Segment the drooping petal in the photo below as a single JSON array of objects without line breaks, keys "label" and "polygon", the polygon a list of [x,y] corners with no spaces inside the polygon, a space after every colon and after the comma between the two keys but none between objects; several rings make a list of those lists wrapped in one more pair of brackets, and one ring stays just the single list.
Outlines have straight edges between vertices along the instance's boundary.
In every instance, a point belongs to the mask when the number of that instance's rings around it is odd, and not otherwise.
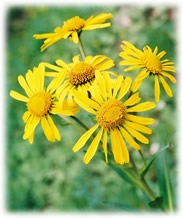
[{"label": "drooping petal", "polygon": [[45,116],[44,115],[41,119],[41,125],[44,133],[46,137],[49,141],[54,142],[55,140],[55,138],[52,130],[49,124],[48,123],[48,122]]},{"label": "drooping petal", "polygon": [[100,125],[98,124],[95,125],[82,135],[78,141],[77,142],[72,149],[75,153],[76,152],[82,148],[86,143],[90,137],[95,131],[98,127]]},{"label": "drooping petal", "polygon": [[131,147],[132,147],[137,150],[141,150],[140,149],[139,143],[138,145],[135,141],[123,127],[120,127],[120,130],[125,139]]},{"label": "drooping petal", "polygon": [[160,96],[160,88],[159,84],[158,77],[156,74],[155,77],[154,90],[155,98],[156,102],[159,102]]},{"label": "drooping petal", "polygon": [[83,162],[86,164],[88,164],[95,154],[97,150],[100,140],[102,136],[103,130],[103,128],[101,128],[92,142],[89,147],[84,157]]},{"label": "drooping petal", "polygon": [[106,163],[108,163],[108,159],[107,150],[107,131],[108,130],[104,129],[103,142],[103,148],[105,156]]},{"label": "drooping petal", "polygon": [[136,139],[145,144],[148,144],[149,142],[148,138],[147,138],[143,135],[134,129],[132,128],[128,125],[124,123],[123,122],[123,126],[127,129],[130,134],[136,138]]},{"label": "drooping petal", "polygon": [[173,94],[169,86],[162,76],[160,74],[159,77],[164,88],[166,92],[169,97],[173,97]]}]

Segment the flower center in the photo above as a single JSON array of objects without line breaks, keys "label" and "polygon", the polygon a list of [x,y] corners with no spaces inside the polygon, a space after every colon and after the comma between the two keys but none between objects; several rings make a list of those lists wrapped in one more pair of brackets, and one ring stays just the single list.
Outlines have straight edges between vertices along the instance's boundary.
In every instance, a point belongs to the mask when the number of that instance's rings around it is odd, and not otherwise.
[{"label": "flower center", "polygon": [[85,26],[85,22],[84,19],[83,19],[78,16],[76,16],[64,22],[63,29],[67,30],[68,31],[76,31],[81,29]]},{"label": "flower center", "polygon": [[33,114],[36,116],[41,117],[45,115],[49,112],[52,102],[52,98],[51,95],[43,91],[43,92],[36,93],[36,94],[31,97],[30,98],[27,104],[28,110]]},{"label": "flower center", "polygon": [[69,74],[69,78],[70,82],[74,85],[80,85],[92,80],[95,76],[95,69],[90,65],[86,63],[82,62],[76,64],[75,65],[72,70],[71,70]]},{"label": "flower center", "polygon": [[108,100],[108,101],[104,103],[97,113],[96,115],[96,119],[100,126],[101,126],[108,129],[114,128],[120,126],[126,114],[124,105],[119,101],[118,100],[112,99],[113,100]]},{"label": "flower center", "polygon": [[142,59],[147,69],[154,74],[160,73],[162,71],[162,67],[161,62],[158,56],[149,51],[150,50],[144,49],[144,57],[143,55]]}]

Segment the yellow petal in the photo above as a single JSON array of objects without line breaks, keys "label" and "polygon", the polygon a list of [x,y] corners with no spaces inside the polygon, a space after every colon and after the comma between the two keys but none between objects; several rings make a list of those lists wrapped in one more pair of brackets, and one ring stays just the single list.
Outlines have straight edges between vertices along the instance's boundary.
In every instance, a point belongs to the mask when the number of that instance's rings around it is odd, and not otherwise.
[{"label": "yellow petal", "polygon": [[137,130],[138,131],[139,131],[146,134],[151,134],[152,133],[152,129],[148,128],[150,127],[143,126],[143,125],[132,122],[125,120],[125,123],[132,128]]},{"label": "yellow petal", "polygon": [[141,103],[137,105],[130,108],[126,109],[127,112],[137,112],[146,111],[152,109],[156,107],[156,104],[153,102],[143,102],[145,103]]},{"label": "yellow petal", "polygon": [[175,77],[170,74],[165,72],[161,72],[162,75],[168,78],[169,78],[169,79],[172,83],[176,83],[176,81]]},{"label": "yellow petal", "polygon": [[30,122],[27,122],[25,128],[24,127],[24,132],[23,139],[26,139],[30,137],[32,133],[35,129],[39,123],[40,122],[40,118],[32,115],[32,119],[29,119],[28,121],[30,120]]},{"label": "yellow petal", "polygon": [[78,44],[79,38],[78,39],[78,34],[75,30],[72,34],[72,39],[75,44]]},{"label": "yellow petal", "polygon": [[83,28],[81,29],[84,30],[90,30],[102,28],[110,27],[112,25],[110,23],[106,23],[104,24],[95,24],[86,26]]},{"label": "yellow petal", "polygon": [[141,99],[139,96],[139,92],[138,92],[134,94],[123,103],[124,106],[130,106],[138,103]]},{"label": "yellow petal", "polygon": [[124,154],[122,150],[121,141],[119,137],[119,136],[118,132],[119,133],[118,129],[115,128],[114,130],[115,144],[112,145],[115,147],[116,153],[115,155],[117,156],[118,164],[123,164],[125,163],[124,158]]},{"label": "yellow petal", "polygon": [[141,85],[143,80],[135,79],[131,89],[133,91],[131,92],[136,92],[138,90]]},{"label": "yellow petal", "polygon": [[18,81],[21,86],[25,91],[26,93],[29,97],[32,96],[33,93],[32,92],[30,88],[27,84],[27,83],[22,75],[18,76]]},{"label": "yellow petal", "polygon": [[101,128],[92,142],[89,147],[84,157],[83,162],[86,164],[88,164],[95,154],[97,150],[100,140],[102,136],[103,130],[103,128]]},{"label": "yellow petal", "polygon": [[126,114],[125,117],[127,119],[134,122],[144,125],[149,125],[155,123],[155,120],[151,118],[142,117],[134,115],[128,114]]},{"label": "yellow petal", "polygon": [[118,79],[117,77],[116,81],[114,85],[113,94],[113,98],[115,98],[119,89],[120,89],[121,85],[122,85],[123,77],[121,74],[119,77],[118,75]]},{"label": "yellow petal", "polygon": [[129,90],[131,85],[132,80],[131,77],[126,77],[126,80],[125,78],[124,83],[121,88],[117,97],[118,101],[119,100],[124,97]]},{"label": "yellow petal", "polygon": [[137,150],[141,150],[140,149],[139,143],[138,145],[135,141],[123,127],[120,127],[120,130],[125,139],[130,146]]},{"label": "yellow petal", "polygon": [[55,137],[54,136],[51,128],[50,125],[49,125],[47,120],[45,116],[44,115],[41,119],[41,123],[43,131],[45,135],[48,140],[49,141],[54,142],[55,141]]},{"label": "yellow petal", "polygon": [[156,102],[159,102],[160,96],[160,88],[159,84],[158,77],[159,76],[155,75],[155,80],[154,87],[154,91]]},{"label": "yellow petal", "polygon": [[50,124],[50,126],[55,138],[59,141],[61,140],[60,134],[52,119],[50,115],[48,114],[47,116],[49,124]]},{"label": "yellow petal", "polygon": [[107,131],[108,130],[104,129],[103,142],[103,148],[105,156],[106,163],[108,163],[108,159],[107,150]]},{"label": "yellow petal", "polygon": [[164,88],[166,92],[169,97],[173,97],[172,91],[171,90],[169,86],[162,76],[160,74],[159,77]]},{"label": "yellow petal", "polygon": [[90,113],[96,115],[97,112],[90,107],[86,104],[82,102],[82,99],[81,101],[77,99],[75,99],[76,103],[85,110]]},{"label": "yellow petal", "polygon": [[162,51],[157,55],[159,58],[160,59],[168,52]]},{"label": "yellow petal", "polygon": [[108,19],[113,17],[111,13],[103,13],[101,14],[100,14],[95,17],[91,16],[87,21],[86,19],[86,25],[89,25],[102,23],[106,21]]},{"label": "yellow petal", "polygon": [[91,128],[81,136],[79,140],[77,142],[72,149],[75,153],[76,152],[82,148],[88,140],[90,137],[98,127],[100,125],[98,124],[97,124]]},{"label": "yellow petal", "polygon": [[92,108],[97,109],[101,108],[100,107],[100,105],[96,102],[83,95],[83,94],[77,91],[73,90],[73,93],[74,97],[81,101],[85,104]]},{"label": "yellow petal", "polygon": [[121,42],[124,43],[126,45],[139,55],[142,56],[144,53],[140,50],[138,49],[133,45],[129,42],[124,40],[124,41]]},{"label": "yellow petal", "polygon": [[29,99],[25,96],[13,90],[10,91],[10,96],[15,99],[20,101],[27,102],[28,102]]},{"label": "yellow petal", "polygon": [[118,142],[116,136],[113,129],[112,131],[111,129],[110,133],[111,139],[112,148],[112,152],[114,157],[115,162],[118,163],[119,163],[119,156],[117,148],[118,144]]},{"label": "yellow petal", "polygon": [[124,140],[119,130],[116,131],[116,132],[118,136],[119,146],[121,146],[123,159],[122,164],[130,162],[129,161],[129,153]]},{"label": "yellow petal", "polygon": [[175,72],[175,67],[171,66],[162,66],[162,70],[165,71]]},{"label": "yellow petal", "polygon": [[124,123],[123,122],[123,126],[127,129],[130,134],[136,138],[136,139],[145,144],[148,144],[149,142],[148,138],[147,138],[143,135],[134,129],[132,128],[128,125]]},{"label": "yellow petal", "polygon": [[31,114],[30,111],[26,111],[23,116],[23,121],[26,123]]},{"label": "yellow petal", "polygon": [[34,138],[34,132],[36,131],[33,131],[31,135],[30,135],[28,139],[30,144],[33,144]]}]

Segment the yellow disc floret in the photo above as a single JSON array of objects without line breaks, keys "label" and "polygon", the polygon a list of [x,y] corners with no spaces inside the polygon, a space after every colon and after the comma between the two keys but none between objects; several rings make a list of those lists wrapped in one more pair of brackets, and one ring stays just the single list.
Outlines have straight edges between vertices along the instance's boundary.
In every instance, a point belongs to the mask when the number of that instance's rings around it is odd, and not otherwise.
[{"label": "yellow disc floret", "polygon": [[49,111],[51,107],[52,102],[52,98],[50,94],[43,91],[43,92],[36,93],[35,95],[31,96],[27,104],[28,110],[33,114],[36,116],[41,117],[47,114]]},{"label": "yellow disc floret", "polygon": [[71,71],[70,70],[69,77],[69,81],[74,85],[80,85],[92,80],[93,78],[94,80],[95,74],[95,70],[92,66],[88,64],[83,62],[80,62],[76,64],[75,65]]},{"label": "yellow disc floret", "polygon": [[108,129],[114,128],[120,126],[125,116],[125,106],[119,101],[115,99],[111,99],[104,103],[97,113],[96,115],[96,119],[100,126],[101,126]]},{"label": "yellow disc floret", "polygon": [[153,73],[154,74],[160,73],[162,70],[162,65],[160,60],[158,56],[150,51],[150,50],[145,47],[144,50],[144,56],[142,58],[144,64],[148,70],[148,71]]},{"label": "yellow disc floret", "polygon": [[83,19],[78,16],[76,16],[64,22],[63,29],[69,31],[77,31],[81,29],[85,26],[85,22],[84,19]]}]

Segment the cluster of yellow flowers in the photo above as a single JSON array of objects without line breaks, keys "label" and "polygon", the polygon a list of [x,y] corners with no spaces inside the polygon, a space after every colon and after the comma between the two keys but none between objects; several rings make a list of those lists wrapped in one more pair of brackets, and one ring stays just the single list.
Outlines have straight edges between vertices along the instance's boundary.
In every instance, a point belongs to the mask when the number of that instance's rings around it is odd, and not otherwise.
[{"label": "cluster of yellow flowers", "polygon": [[[95,125],[83,134],[73,147],[74,152],[80,150],[93,135],[95,135],[85,155],[83,160],[85,164],[89,163],[95,154],[100,143],[103,147],[106,163],[108,163],[108,152],[109,146],[107,137],[110,135],[112,152],[116,163],[123,164],[129,162],[129,152],[127,148],[126,143],[136,150],[140,149],[138,141],[145,144],[149,143],[148,138],[142,134],[151,134],[152,130],[147,126],[155,122],[155,119],[138,116],[137,112],[147,111],[156,107],[155,102],[145,102],[139,103],[141,100],[138,90],[143,80],[150,75],[154,75],[155,81],[155,99],[157,103],[160,98],[160,93],[159,78],[168,96],[172,97],[173,95],[169,86],[163,76],[168,78],[171,82],[175,83],[176,79],[170,74],[165,71],[175,72],[174,63],[166,59],[160,60],[167,52],[161,51],[158,55],[158,48],[156,47],[153,52],[149,46],[145,46],[142,52],[129,42],[123,41],[121,46],[123,51],[118,55],[124,59],[119,64],[130,66],[123,71],[127,72],[136,69],[142,69],[133,82],[130,76],[118,75],[108,70],[114,66],[114,62],[110,58],[103,55],[89,56],[84,56],[82,61],[79,55],[74,56],[71,63],[65,63],[62,59],[57,60],[55,65],[44,62],[42,62],[32,70],[28,70],[24,78],[22,75],[18,76],[18,81],[20,85],[24,90],[27,96],[25,96],[13,90],[10,92],[10,96],[18,100],[26,103],[27,109],[23,116],[23,120],[25,124],[23,139],[28,139],[31,144],[33,143],[35,129],[40,122],[45,135],[48,140],[53,142],[61,139],[60,134],[52,119],[52,115],[59,115],[72,116],[79,112],[79,106],[89,113],[95,115]],[[37,34],[33,36],[37,39],[45,39],[44,43],[41,47],[41,51],[45,50],[49,46],[61,39],[65,39],[69,37],[75,44],[80,43],[80,34],[86,30],[109,27],[111,23],[103,23],[108,19],[112,17],[112,14],[101,14],[96,17],[92,16],[85,20],[77,16],[65,21],[62,27],[55,28],[54,33]],[[51,77],[51,81],[45,89],[45,80]],[[94,133],[98,128],[98,133]]]}]

